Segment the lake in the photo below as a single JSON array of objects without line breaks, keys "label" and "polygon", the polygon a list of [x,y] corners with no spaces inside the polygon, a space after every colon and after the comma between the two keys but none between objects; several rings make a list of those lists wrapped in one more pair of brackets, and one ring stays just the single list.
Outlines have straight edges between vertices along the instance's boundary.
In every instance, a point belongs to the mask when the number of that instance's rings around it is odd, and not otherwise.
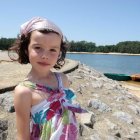
[{"label": "lake", "polygon": [[[92,67],[98,71],[105,73],[105,72],[112,73],[120,73],[127,74],[132,75],[130,74],[140,73],[140,55],[123,55],[105,54],[89,54],[71,53],[67,53],[67,58],[75,60],[80,61],[80,62]],[[0,60],[10,60],[8,56],[8,52],[6,51],[0,51]]]},{"label": "lake", "polygon": [[140,73],[140,56],[136,55],[123,55],[105,54],[78,54],[68,53],[67,56],[67,58],[75,60],[80,61],[80,62],[92,67],[96,70],[105,73],[116,73],[129,74],[129,75],[133,74]]}]

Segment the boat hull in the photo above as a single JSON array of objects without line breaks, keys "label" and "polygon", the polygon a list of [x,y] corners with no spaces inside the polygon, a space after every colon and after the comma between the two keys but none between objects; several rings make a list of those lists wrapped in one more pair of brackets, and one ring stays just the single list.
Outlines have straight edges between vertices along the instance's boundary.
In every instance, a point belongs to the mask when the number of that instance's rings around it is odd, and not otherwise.
[{"label": "boat hull", "polygon": [[110,73],[104,73],[105,76],[111,79],[119,81],[126,81],[131,80],[131,76],[124,74]]},{"label": "boat hull", "polygon": [[140,74],[133,74],[132,76],[131,74],[131,79],[134,81],[140,81]]}]

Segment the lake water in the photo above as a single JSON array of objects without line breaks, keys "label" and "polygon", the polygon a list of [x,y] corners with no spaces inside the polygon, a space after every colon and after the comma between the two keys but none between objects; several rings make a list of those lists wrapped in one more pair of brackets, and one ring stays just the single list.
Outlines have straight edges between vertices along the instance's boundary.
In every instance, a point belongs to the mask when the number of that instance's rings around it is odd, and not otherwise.
[{"label": "lake water", "polygon": [[129,74],[129,75],[133,74],[140,73],[140,56],[126,55],[120,55],[104,54],[73,54],[69,53],[71,54],[67,54],[67,58],[80,61],[80,62],[92,67],[97,70],[104,73],[116,73]]}]

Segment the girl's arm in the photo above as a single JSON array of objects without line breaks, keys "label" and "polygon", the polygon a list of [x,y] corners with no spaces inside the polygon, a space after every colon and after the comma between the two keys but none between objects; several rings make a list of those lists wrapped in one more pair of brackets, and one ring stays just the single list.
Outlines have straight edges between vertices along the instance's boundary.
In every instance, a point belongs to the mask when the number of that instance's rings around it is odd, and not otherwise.
[{"label": "girl's arm", "polygon": [[31,94],[30,90],[25,87],[19,85],[15,88],[14,101],[14,105],[16,113],[16,118],[17,134],[17,140],[30,140],[30,117],[31,101]]}]

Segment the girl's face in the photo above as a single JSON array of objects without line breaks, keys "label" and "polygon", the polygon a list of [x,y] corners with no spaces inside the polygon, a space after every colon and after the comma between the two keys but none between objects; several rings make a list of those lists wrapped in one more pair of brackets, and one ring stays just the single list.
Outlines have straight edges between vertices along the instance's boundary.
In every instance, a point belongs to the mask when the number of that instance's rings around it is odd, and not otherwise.
[{"label": "girl's face", "polygon": [[28,52],[29,60],[31,64],[33,69],[40,72],[44,72],[53,68],[56,63],[60,53],[61,39],[61,37],[55,33],[47,33],[47,34],[39,32],[40,31],[33,31],[31,35],[29,47],[28,45]]}]

